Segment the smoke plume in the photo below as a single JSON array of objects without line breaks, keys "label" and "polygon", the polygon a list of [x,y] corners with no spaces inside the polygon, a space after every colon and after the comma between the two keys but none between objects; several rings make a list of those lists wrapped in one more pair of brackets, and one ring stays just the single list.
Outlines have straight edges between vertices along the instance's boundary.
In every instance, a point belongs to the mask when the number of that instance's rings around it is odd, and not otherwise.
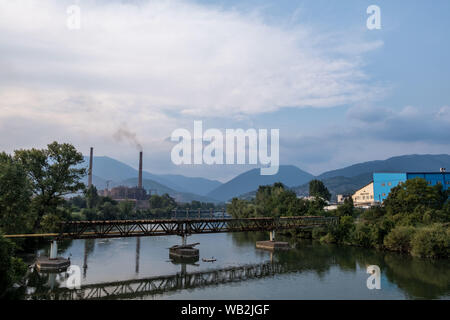
[{"label": "smoke plume", "polygon": [[141,145],[136,136],[136,133],[132,132],[126,128],[122,127],[115,132],[113,136],[115,140],[120,141],[126,141],[134,145],[138,150],[138,151],[142,151],[143,149],[142,145]]}]

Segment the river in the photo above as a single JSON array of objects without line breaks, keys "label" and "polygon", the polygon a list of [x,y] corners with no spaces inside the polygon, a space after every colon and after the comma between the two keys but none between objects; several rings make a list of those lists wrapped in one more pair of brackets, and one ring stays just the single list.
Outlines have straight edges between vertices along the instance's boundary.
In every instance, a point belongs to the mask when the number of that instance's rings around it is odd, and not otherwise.
[{"label": "river", "polygon": [[[58,255],[71,258],[71,264],[81,267],[81,290],[70,290],[65,288],[67,275],[32,272],[22,298],[31,299],[80,299],[97,298],[120,299],[450,299],[450,261],[421,259],[393,253],[355,247],[322,244],[308,240],[285,239],[293,248],[286,251],[269,252],[255,248],[255,241],[267,239],[268,233],[252,233],[195,234],[188,238],[188,243],[199,242],[200,260],[189,264],[172,262],[169,258],[168,247],[180,243],[180,238],[176,236],[82,240],[67,241],[60,244]],[[369,265],[378,265],[381,271],[380,289],[368,289],[367,280],[370,275],[366,272]],[[37,255],[46,254],[48,248],[37,250]],[[215,262],[203,262],[202,258],[216,258]]]}]

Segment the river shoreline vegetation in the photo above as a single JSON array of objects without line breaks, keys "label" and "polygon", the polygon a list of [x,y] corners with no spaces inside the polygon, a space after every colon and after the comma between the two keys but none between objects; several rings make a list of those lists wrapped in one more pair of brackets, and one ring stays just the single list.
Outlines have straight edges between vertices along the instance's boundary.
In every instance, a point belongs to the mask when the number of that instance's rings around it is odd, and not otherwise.
[{"label": "river shoreline vegetation", "polygon": [[235,197],[228,206],[227,210],[234,218],[243,217],[269,216],[273,217],[290,216],[310,216],[314,215],[339,217],[339,223],[327,228],[315,229],[311,232],[291,231],[286,233],[291,236],[311,238],[326,243],[361,246],[362,247],[401,252],[424,258],[450,258],[450,204],[448,200],[449,192],[443,190],[441,185],[429,186],[425,180],[417,178],[410,180],[392,189],[382,206],[376,206],[366,210],[355,208],[351,199],[346,199],[344,203],[334,210],[323,210],[330,195],[325,186],[318,179],[310,182],[310,194],[315,198],[311,199],[299,199],[294,192],[289,190],[279,183],[269,186],[261,186],[253,200],[242,200]]},{"label": "river shoreline vegetation", "polygon": [[[160,218],[169,216],[174,209],[183,210],[188,209],[221,210],[226,207],[197,201],[181,205],[168,195],[152,195],[149,200],[149,209],[135,209],[135,204],[131,201],[116,201],[109,197],[99,196],[94,185],[88,188],[80,181],[87,173],[86,168],[79,167],[84,157],[70,144],[53,142],[44,149],[17,150],[11,155],[0,152],[0,297],[15,284],[20,282],[27,270],[25,263],[17,255],[36,245],[39,240],[31,239],[19,239],[12,241],[1,236],[4,234],[55,232],[61,222],[71,220],[100,220]],[[268,186],[260,186],[253,200],[244,200],[235,198],[226,206],[227,212],[235,218],[244,217],[255,217],[310,216],[314,215],[339,217],[339,223],[326,229],[316,229],[311,232],[290,231],[286,234],[295,237],[307,237],[326,243],[356,246],[401,252],[424,258],[449,258],[450,238],[450,205],[448,199],[449,193],[443,191],[441,186],[429,186],[425,180],[414,179],[392,189],[383,206],[376,207],[366,210],[355,208],[351,200],[347,200],[335,210],[324,211],[331,194],[320,180],[310,181],[310,195],[313,199],[302,199],[279,182]]]}]

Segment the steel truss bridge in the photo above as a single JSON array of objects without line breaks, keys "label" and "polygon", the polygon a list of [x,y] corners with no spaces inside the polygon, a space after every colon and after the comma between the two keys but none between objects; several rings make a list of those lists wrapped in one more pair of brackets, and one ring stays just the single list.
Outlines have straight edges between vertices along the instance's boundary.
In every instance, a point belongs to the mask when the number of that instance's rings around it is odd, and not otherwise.
[{"label": "steel truss bridge", "polygon": [[140,279],[135,279],[122,281],[83,285],[80,289],[58,288],[47,292],[29,293],[26,298],[31,299],[74,300],[124,299],[136,298],[145,296],[162,294],[167,292],[204,287],[268,277],[296,270],[287,265],[275,262],[267,262],[267,263],[247,265],[195,272],[183,273],[183,272],[172,275],[152,277]]},{"label": "steel truss bridge", "polygon": [[284,217],[276,218],[268,217],[246,218],[201,218],[179,219],[132,220],[88,221],[71,221],[61,223],[59,233],[35,234],[7,235],[4,237],[14,238],[37,237],[50,237],[58,240],[67,239],[115,238],[124,237],[149,236],[161,236],[172,235],[185,236],[195,234],[232,232],[259,231],[269,231],[295,229],[309,229],[326,226],[337,223],[337,217],[305,216],[300,216],[296,217]]}]

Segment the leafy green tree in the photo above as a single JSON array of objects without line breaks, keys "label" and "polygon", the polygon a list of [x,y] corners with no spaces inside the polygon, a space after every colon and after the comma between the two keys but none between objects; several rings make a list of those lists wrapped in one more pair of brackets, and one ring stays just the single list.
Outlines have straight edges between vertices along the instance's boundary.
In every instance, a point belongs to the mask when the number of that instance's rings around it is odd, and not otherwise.
[{"label": "leafy green tree", "polygon": [[171,196],[166,193],[161,196],[157,195],[152,195],[149,200],[149,204],[151,209],[166,209],[170,211],[177,207],[177,203],[176,202]]},{"label": "leafy green tree", "polygon": [[97,188],[93,185],[90,186],[90,187],[85,190],[86,207],[90,209],[94,208],[98,206],[100,202],[100,198],[98,194]]},{"label": "leafy green tree", "polygon": [[354,206],[353,201],[351,197],[345,199],[343,204],[338,206],[338,207],[336,210],[336,215],[340,217],[343,216],[354,216]]},{"label": "leafy green tree", "polygon": [[63,203],[63,196],[77,192],[85,187],[80,180],[86,173],[86,169],[78,167],[83,161],[83,156],[70,144],[53,142],[47,146],[47,149],[16,150],[14,158],[24,167],[26,171],[31,184],[34,195],[32,205],[37,217],[34,226],[34,230],[38,229],[43,216],[47,214],[58,214],[57,206]]},{"label": "leafy green tree", "polygon": [[233,198],[231,202],[227,206],[227,212],[234,218],[246,218],[254,216],[254,213],[255,209],[250,202],[246,200],[242,200],[237,198]]},{"label": "leafy green tree", "polygon": [[119,204],[119,210],[120,218],[123,219],[128,219],[132,218],[133,213],[135,205],[136,204],[132,201],[121,201]]},{"label": "leafy green tree", "polygon": [[316,180],[311,180],[309,183],[309,194],[310,196],[319,197],[325,200],[329,201],[331,198],[331,194],[322,181],[318,180],[314,179]]},{"label": "leafy green tree", "polygon": [[98,214],[97,209],[93,209],[87,208],[86,209],[82,209],[81,213],[85,218],[85,219],[90,221],[94,220],[98,220],[99,219],[99,215]]},{"label": "leafy green tree", "polygon": [[352,236],[353,236],[352,243],[359,246],[366,247],[370,247],[374,244],[372,244],[371,234],[371,230],[370,226],[364,223],[360,223],[356,225],[356,226]]},{"label": "leafy green tree", "polygon": [[447,199],[447,195],[440,184],[433,186],[428,185],[426,180],[418,178],[408,180],[392,189],[384,203],[385,206],[389,214],[408,213],[412,213],[417,207],[421,206],[425,209],[441,209]]},{"label": "leafy green tree", "polygon": [[21,259],[14,257],[14,253],[15,249],[14,244],[9,240],[0,235],[0,299],[2,299],[10,288],[22,278],[25,276],[27,270],[26,266]]},{"label": "leafy green tree", "polygon": [[352,216],[344,216],[340,217],[338,225],[333,225],[329,227],[329,231],[326,236],[322,237],[320,240],[324,242],[333,243],[344,244],[348,244],[352,242],[352,235],[355,229],[354,220]]},{"label": "leafy green tree", "polygon": [[7,234],[11,234],[25,232],[29,231],[33,224],[34,219],[30,211],[30,207],[32,191],[30,183],[28,179],[27,174],[22,165],[16,161],[9,155],[5,153],[0,153],[0,229]]},{"label": "leafy green tree", "polygon": [[99,216],[100,220],[117,220],[119,216],[119,211],[120,213],[118,206],[113,204],[110,202],[105,202],[99,209]]}]

